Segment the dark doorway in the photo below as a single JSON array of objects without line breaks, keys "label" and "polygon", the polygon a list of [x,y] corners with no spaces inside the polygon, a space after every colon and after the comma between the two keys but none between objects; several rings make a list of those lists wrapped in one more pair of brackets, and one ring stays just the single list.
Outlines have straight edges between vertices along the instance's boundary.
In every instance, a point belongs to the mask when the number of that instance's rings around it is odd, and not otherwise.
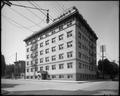
[{"label": "dark doorway", "polygon": [[42,74],[42,78],[43,80],[47,79],[47,74]]}]

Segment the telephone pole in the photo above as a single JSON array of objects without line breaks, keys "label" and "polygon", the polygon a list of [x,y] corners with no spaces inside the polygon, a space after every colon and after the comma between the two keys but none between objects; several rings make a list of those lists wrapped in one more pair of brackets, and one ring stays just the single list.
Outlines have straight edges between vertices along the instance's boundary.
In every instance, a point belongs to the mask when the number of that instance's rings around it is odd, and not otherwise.
[{"label": "telephone pole", "polygon": [[1,3],[2,1],[1,10],[4,6],[5,5],[11,6],[12,4],[12,3],[8,1],[10,0],[2,0]]},{"label": "telephone pole", "polygon": [[[2,1],[1,9],[5,6],[3,5],[7,5],[11,7],[11,5],[21,7],[33,9],[36,9],[42,12],[46,17],[46,23],[49,23],[50,19],[52,20],[53,19],[49,18],[49,8],[48,10],[46,9],[37,8],[36,6],[36,8],[22,5],[14,4],[10,2],[8,1],[10,0],[2,0],[1,3]],[[48,14],[43,13],[41,10],[48,12],[46,13]]]},{"label": "telephone pole", "polygon": [[100,48],[100,49],[102,53],[102,61],[103,61],[105,56],[104,55],[105,49],[105,45],[101,45]]},{"label": "telephone pole", "polygon": [[[102,62],[103,64],[104,56],[105,58],[104,54],[105,50],[105,45],[101,45],[100,48],[101,53],[102,51]],[[104,80],[104,65],[102,64],[102,67],[103,78]]]},{"label": "telephone pole", "polygon": [[16,57],[15,61],[17,62],[17,51],[16,53]]}]

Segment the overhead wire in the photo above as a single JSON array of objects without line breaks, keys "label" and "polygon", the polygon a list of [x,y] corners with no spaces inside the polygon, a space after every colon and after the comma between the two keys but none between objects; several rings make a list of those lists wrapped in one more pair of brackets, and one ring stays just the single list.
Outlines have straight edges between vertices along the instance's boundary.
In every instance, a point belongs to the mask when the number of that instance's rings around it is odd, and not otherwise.
[{"label": "overhead wire", "polygon": [[45,9],[40,8],[42,9],[39,8],[36,8],[28,6],[20,5],[16,4],[12,4],[12,5],[22,7],[34,9],[41,10],[47,10]]},{"label": "overhead wire", "polygon": [[[40,9],[40,7],[37,3],[29,1],[30,4],[37,8],[37,5]],[[43,11],[39,10],[39,11],[45,15],[46,16],[47,16]],[[49,18],[52,22],[53,20],[51,19],[55,19],[49,15],[51,18]]]},{"label": "overhead wire", "polygon": [[62,11],[62,13],[65,9],[62,7],[61,6],[58,2],[58,1],[55,2],[61,7]]},{"label": "overhead wire", "polygon": [[[36,24],[41,24],[44,20],[46,17],[44,17],[43,20],[40,20],[42,21]],[[30,25],[32,26],[28,26],[31,28],[37,26],[35,25]]]},{"label": "overhead wire", "polygon": [[13,11],[26,19],[39,27],[38,23],[37,25],[36,22],[33,21],[25,16],[21,13],[10,7],[11,11],[12,9]]},{"label": "overhead wire", "polygon": [[[40,19],[42,20],[38,23],[36,24],[39,25],[45,20],[45,16],[43,19],[39,16],[33,12],[28,8],[25,8],[26,10],[30,12],[39,19]],[[33,27],[35,27],[35,25],[31,25],[33,26],[30,26],[30,28]],[[20,4],[21,4],[21,3],[20,2]],[[40,27],[41,27],[41,26],[40,25]]]},{"label": "overhead wire", "polygon": [[[32,2],[37,5],[35,6],[39,6],[37,7],[42,8],[35,2]],[[54,19],[50,14],[49,15],[52,19],[50,20]]]},{"label": "overhead wire", "polygon": [[[43,20],[42,19],[42,18],[36,14],[28,8],[25,7],[25,9],[31,13],[39,19]],[[22,4],[20,2],[17,4]]]},{"label": "overhead wire", "polygon": [[[2,16],[13,22],[18,25],[25,29],[30,30],[28,31],[34,32],[32,30],[20,24],[14,20],[10,18],[9,17],[2,14]],[[18,26],[18,28],[19,28],[19,27]],[[21,28],[20,27],[20,29],[21,29]]]}]

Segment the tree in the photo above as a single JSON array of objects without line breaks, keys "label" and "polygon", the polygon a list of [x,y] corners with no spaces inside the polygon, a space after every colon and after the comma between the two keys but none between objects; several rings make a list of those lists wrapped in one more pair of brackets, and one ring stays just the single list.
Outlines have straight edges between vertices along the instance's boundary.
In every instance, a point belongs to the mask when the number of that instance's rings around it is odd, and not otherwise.
[{"label": "tree", "polygon": [[111,79],[115,78],[115,77],[119,72],[119,66],[114,62],[112,62],[110,63],[111,67],[110,75]]},{"label": "tree", "polygon": [[6,77],[12,78],[12,76],[14,73],[14,65],[13,64],[11,65],[7,65],[6,68]]},{"label": "tree", "polygon": [[107,59],[103,59],[105,60],[99,60],[98,63],[98,70],[99,70],[103,73],[103,77],[104,79],[104,74],[106,74],[110,75],[110,78],[113,79],[114,78],[116,74],[118,74],[119,69],[118,65],[113,62],[111,62]]},{"label": "tree", "polygon": [[6,65],[4,55],[1,55],[1,75],[2,77],[5,76],[5,71]]}]

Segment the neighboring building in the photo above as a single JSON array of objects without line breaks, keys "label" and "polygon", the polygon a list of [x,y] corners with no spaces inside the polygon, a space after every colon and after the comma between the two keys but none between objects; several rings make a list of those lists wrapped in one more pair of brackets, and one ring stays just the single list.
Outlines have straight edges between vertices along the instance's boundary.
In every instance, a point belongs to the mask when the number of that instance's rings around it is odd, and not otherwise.
[{"label": "neighboring building", "polygon": [[14,70],[14,76],[17,78],[24,78],[25,76],[25,61],[21,60],[14,62],[15,63]]},{"label": "neighboring building", "polygon": [[32,78],[36,75],[37,75],[36,71],[47,71],[50,77],[50,79],[72,80],[78,80],[95,79],[96,75],[96,40],[98,39],[96,35],[87,23],[79,13],[77,9],[74,7],[70,9],[65,13],[56,19],[55,19],[53,23],[42,30],[28,37],[24,40],[26,43],[26,74],[27,78]]}]

